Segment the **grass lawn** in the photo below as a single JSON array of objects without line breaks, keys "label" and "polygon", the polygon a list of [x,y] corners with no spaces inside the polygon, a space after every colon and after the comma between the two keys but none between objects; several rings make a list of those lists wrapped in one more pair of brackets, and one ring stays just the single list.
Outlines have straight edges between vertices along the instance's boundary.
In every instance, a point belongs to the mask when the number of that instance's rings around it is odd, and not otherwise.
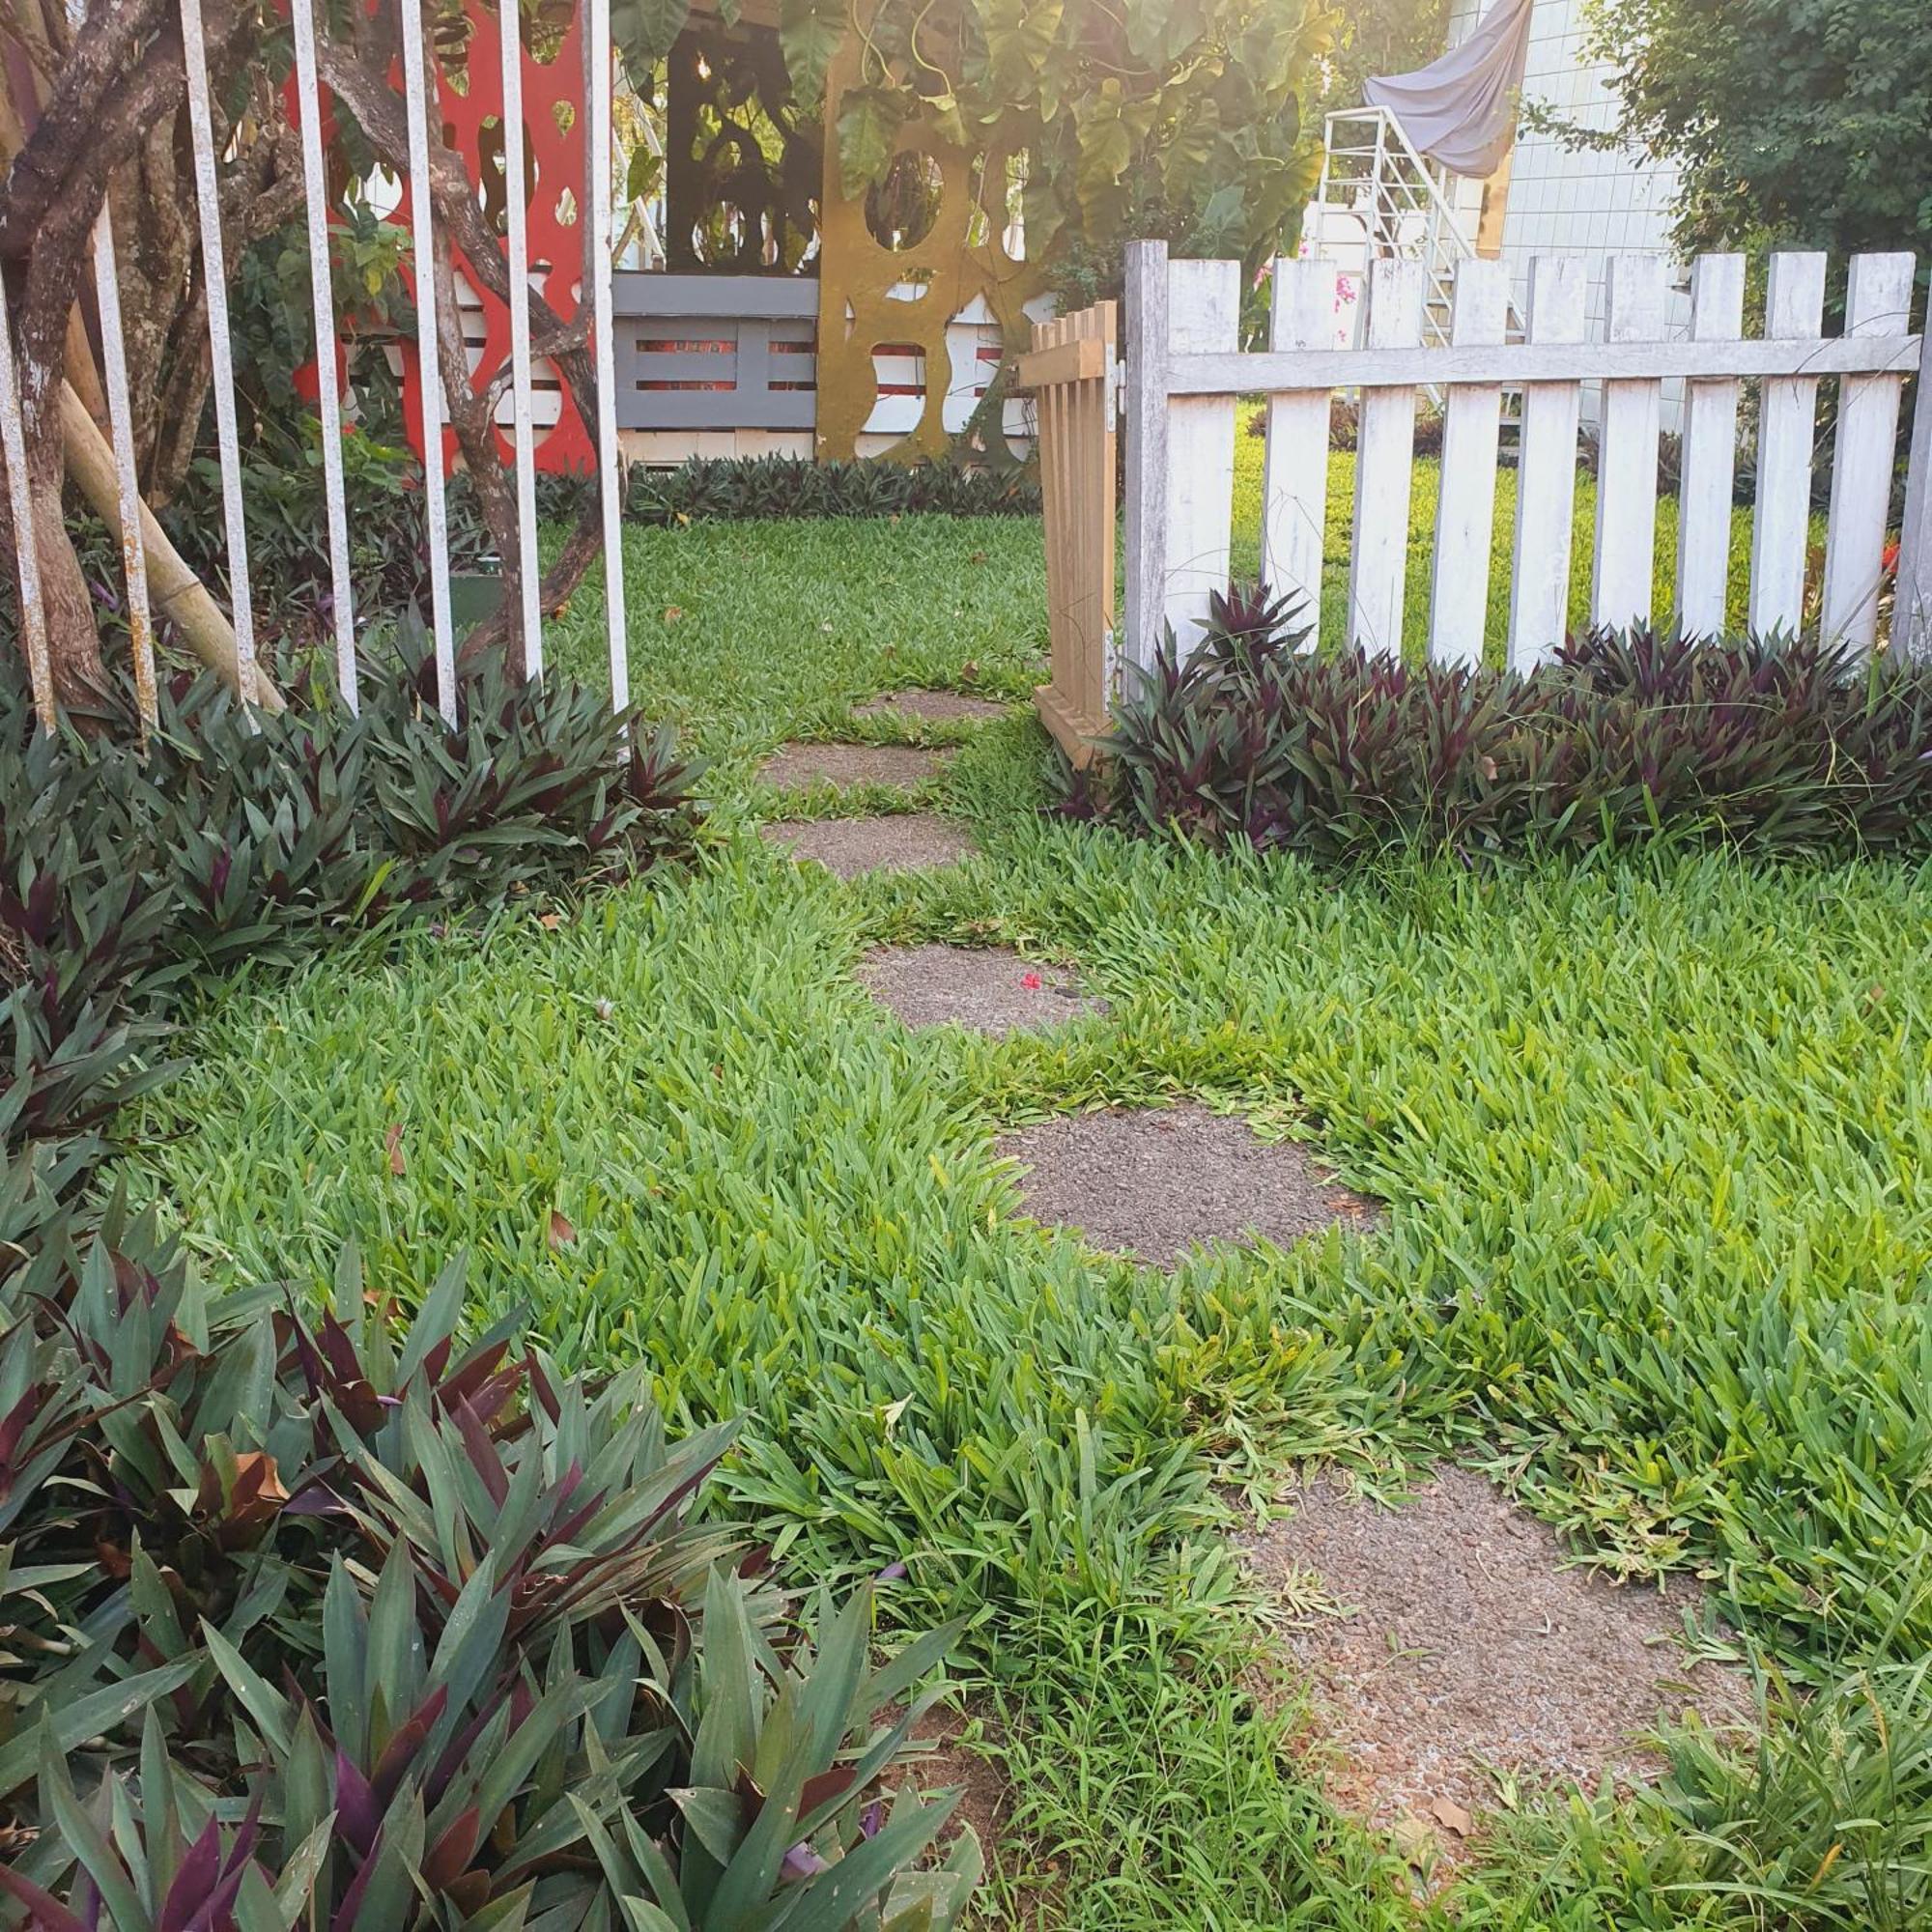
[{"label": "grass lawn", "polygon": [[[851,700],[923,680],[1021,697],[1038,673],[1043,586],[1037,526],[908,519],[898,524],[718,526],[627,534],[635,688],[715,757],[713,838],[699,866],[590,900],[578,917],[331,957],[293,982],[241,983],[198,1025],[196,1067],[143,1118],[136,1179],[182,1206],[188,1237],[219,1273],[323,1278],[351,1236],[381,1282],[421,1288],[464,1245],[483,1307],[528,1297],[555,1349],[576,1362],[650,1361],[673,1415],[753,1414],[730,1487],[800,1569],[849,1577],[904,1558],[901,1615],[970,1614],[961,1659],[1013,1780],[1010,1844],[986,1921],[1086,1929],[1914,1923],[1913,1907],[1856,1889],[1842,1915],[1756,1919],[1737,1893],[1699,1889],[1714,1867],[1823,1913],[1887,1828],[1853,1824],[1863,1800],[1818,1794],[1858,1758],[1839,1730],[1791,1774],[1668,1815],[1599,1804],[1525,1818],[1446,1901],[1418,1906],[1402,1861],[1326,1806],[1288,1742],[1297,1708],[1264,1717],[1251,1673],[1264,1641],[1225,1540],[1238,1492],[1262,1498],[1298,1458],[1334,1458],[1380,1485],[1444,1451],[1478,1461],[1620,1575],[1694,1568],[1771,1661],[1817,1685],[1858,1669],[1888,1720],[1885,1774],[1924,1806],[1932,1699],[1896,1678],[1932,1646],[1932,878],[1898,867],[1753,867],[1700,853],[1476,877],[1422,861],[1351,876],[1139,843],[1040,818],[1045,741],[1026,712],[976,730],[932,800],[972,822],[984,855],[953,872],[847,884],[785,863],[754,837],[756,757],[787,735],[831,735]],[[1007,1218],[1012,1184],[990,1151],[995,1128],[1058,1109],[1187,1093],[1320,1145],[1348,1183],[1390,1203],[1386,1229],[1143,1272]],[[883,1023],[850,977],[867,946],[912,937],[1004,943],[1077,961],[1112,1008],[1045,1037],[909,1037]],[[560,662],[595,661],[599,600],[587,589],[553,642]]]},{"label": "grass lawn", "polygon": [[[1355,458],[1351,450],[1331,454],[1324,537],[1321,634],[1323,644],[1339,644],[1347,636],[1350,563],[1354,498]],[[1440,466],[1434,458],[1420,458],[1414,466],[1410,504],[1410,541],[1404,609],[1404,649],[1414,660],[1426,655]],[[1260,570],[1265,441],[1245,432],[1256,406],[1243,402],[1237,417],[1232,563],[1236,576],[1252,579]],[[1497,473],[1486,643],[1489,662],[1503,664],[1507,638],[1517,497],[1518,471],[1505,466]],[[1576,484],[1569,620],[1575,630],[1588,627],[1594,567],[1596,493],[1594,477],[1579,471]],[[1675,609],[1679,503],[1673,495],[1659,497],[1654,609],[1662,621]],[[1734,510],[1728,581],[1730,622],[1740,629],[1746,621],[1751,524],[1747,510]],[[1823,521],[1814,523],[1813,543],[1823,543]]]}]

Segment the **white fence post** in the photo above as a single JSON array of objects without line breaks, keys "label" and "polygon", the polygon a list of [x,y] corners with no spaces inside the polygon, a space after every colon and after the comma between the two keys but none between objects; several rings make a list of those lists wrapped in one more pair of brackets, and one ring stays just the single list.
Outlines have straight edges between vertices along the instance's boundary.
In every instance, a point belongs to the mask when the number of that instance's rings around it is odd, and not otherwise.
[{"label": "white fence post", "polygon": [[[1802,376],[1765,380],[1761,394],[1756,505],[1752,536],[1749,620],[1753,631],[1796,633],[1802,623],[1808,539],[1818,379]],[[1827,259],[1820,253],[1779,253],[1771,261],[1765,335],[1769,340],[1816,338],[1821,328]]]},{"label": "white fence post", "polygon": [[[418,368],[432,604],[433,639],[439,708],[446,723],[454,726],[457,718],[453,626],[450,598],[444,461],[446,412],[438,324],[439,301],[433,234],[434,206],[430,178],[430,111],[436,99],[433,75],[426,66],[419,0],[400,0],[404,77],[407,101],[412,253],[415,270]],[[463,371],[452,371],[447,380],[464,380]]]},{"label": "white fence post", "polygon": [[[1402,651],[1406,580],[1407,571],[1416,391],[1411,385],[1363,390],[1359,405],[1349,628],[1350,642],[1370,653],[1399,657]],[[1422,338],[1423,270],[1420,262],[1385,257],[1372,263],[1369,282],[1366,346],[1370,351],[1416,347]]]},{"label": "white fence post", "polygon": [[590,232],[592,326],[597,395],[596,443],[600,475],[607,625],[613,709],[623,710],[629,703],[628,645],[621,521],[625,473],[616,427],[611,275],[612,265],[611,200],[613,52],[609,0],[590,0],[587,18],[588,109],[586,158]]},{"label": "white fence post", "polygon": [[[1739,393],[1736,378],[1690,378],[1686,385],[1679,482],[1678,624],[1683,633],[1694,637],[1719,637],[1726,629]],[[1735,343],[1742,335],[1746,261],[1742,253],[1701,256],[1692,268],[1690,339],[1700,344]]]},{"label": "white fence post", "polygon": [[342,451],[342,417],[331,270],[326,162],[322,139],[312,0],[291,0],[315,338],[318,403],[330,561],[332,611],[338,691],[352,715],[359,709],[353,593]]},{"label": "white fence post", "polygon": [[[1868,652],[1875,643],[1903,377],[1889,375],[1845,377],[1842,382],[1835,440],[1821,614],[1822,636]],[[1907,335],[1917,260],[1910,252],[1856,256],[1850,264],[1845,334],[1860,337]]]},{"label": "white fence post", "polygon": [[1900,546],[1895,579],[1891,635],[1893,646],[1918,657],[1932,657],[1932,313],[1928,313],[1922,329]]},{"label": "white fence post", "polygon": [[[1618,628],[1647,621],[1652,610],[1655,570],[1658,461],[1661,422],[1661,384],[1653,379],[1609,380],[1604,384],[1591,610],[1593,626]],[[1606,277],[1606,341],[1612,344],[1655,342],[1664,336],[1666,286],[1664,259],[1653,254],[1621,254],[1610,258]]]},{"label": "white fence post", "polygon": [[[1577,384],[1573,381],[1525,384],[1520,445],[1508,661],[1512,668],[1524,671],[1552,655],[1567,632],[1579,408]],[[1539,257],[1532,265],[1525,336],[1531,345],[1581,343],[1585,333],[1585,276],[1578,257]]]},{"label": "white fence post", "polygon": [[[1261,576],[1276,594],[1299,593],[1305,596],[1310,650],[1320,646],[1332,391],[1322,388],[1275,392],[1267,402]],[[1279,353],[1333,347],[1338,272],[1332,262],[1277,258],[1272,269],[1270,347]]]},{"label": "white fence post", "polygon": [[256,702],[258,688],[244,511],[242,502],[226,274],[201,0],[181,0],[180,7],[211,355],[211,368],[222,482],[239,692],[245,703]]},{"label": "white fence post", "polygon": [[1126,507],[1123,660],[1145,673],[1153,667],[1160,642],[1168,554],[1167,500],[1169,401],[1165,379],[1170,346],[1168,250],[1164,241],[1139,241],[1126,243],[1124,271]]},{"label": "white fence post", "polygon": [[512,379],[513,454],[517,501],[523,668],[526,678],[539,677],[542,669],[542,634],[538,552],[537,547],[528,266],[526,164],[523,100],[522,6],[505,0],[497,14],[502,96],[502,127]]},{"label": "white fence post", "polygon": [[43,729],[50,733],[56,728],[57,712],[31,494],[26,466],[23,420],[4,278],[0,278],[0,454],[4,454],[14,532],[21,625],[37,716]]},{"label": "white fence post", "polygon": [[[1486,635],[1493,543],[1494,508],[1502,389],[1495,385],[1457,385],[1445,397],[1432,597],[1430,654],[1437,662],[1474,666],[1482,662]],[[1509,298],[1508,267],[1500,260],[1471,258],[1459,263],[1453,293],[1450,340],[1457,347],[1500,346],[1506,338]]]},{"label": "white fence post", "polygon": [[[1198,644],[1209,594],[1227,589],[1230,568],[1236,401],[1232,394],[1173,401],[1168,412],[1167,564],[1162,602],[1164,623],[1173,630],[1183,662]],[[1168,263],[1170,353],[1236,351],[1238,346],[1241,270],[1238,263],[1189,260]]]}]

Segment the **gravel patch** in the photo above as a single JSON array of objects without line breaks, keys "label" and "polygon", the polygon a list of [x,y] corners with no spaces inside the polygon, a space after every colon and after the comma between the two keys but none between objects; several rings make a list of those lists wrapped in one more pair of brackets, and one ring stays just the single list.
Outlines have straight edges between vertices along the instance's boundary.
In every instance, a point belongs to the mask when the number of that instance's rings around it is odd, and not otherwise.
[{"label": "gravel patch", "polygon": [[771,822],[759,825],[759,835],[769,842],[787,848],[795,859],[816,861],[840,877],[849,878],[875,871],[908,871],[952,865],[978,850],[969,833],[954,822],[928,812],[795,822]]},{"label": "gravel patch", "polygon": [[926,721],[997,719],[1006,715],[1008,706],[994,700],[946,690],[913,689],[879,696],[854,707],[852,716],[867,718],[901,716]]},{"label": "gravel patch", "polygon": [[1240,1541],[1256,1579],[1291,1611],[1284,1644],[1315,1688],[1323,1776],[1333,1802],[1389,1829],[1415,1858],[1452,1864],[1494,1796],[1493,1773],[1520,1776],[1531,1787],[1596,1786],[1605,1772],[1626,1784],[1661,1768],[1637,1740],[1644,1730],[1694,1708],[1713,1727],[1746,1722],[1752,1706],[1745,1673],[1709,1658],[1692,1662],[1683,1644],[1685,1611],[1697,1602],[1694,1585],[1618,1587],[1565,1561],[1559,1539],[1478,1473],[1443,1465],[1400,1507],[1389,1509],[1321,1478],[1290,1493],[1294,1515]]},{"label": "gravel patch", "polygon": [[1262,1142],[1244,1122],[1189,1103],[1164,1109],[1117,1109],[1064,1115],[1003,1135],[996,1150],[1024,1163],[1021,1193],[1024,1211],[1037,1221],[1071,1226],[1093,1245],[1168,1266],[1198,1245],[1260,1236],[1284,1246],[1336,1223],[1368,1224],[1377,1218],[1376,1205],[1343,1187],[1293,1144]]},{"label": "gravel patch", "polygon": [[880,948],[869,952],[860,964],[856,976],[871,994],[911,1029],[955,1025],[996,1037],[1013,1031],[1049,1028],[1085,1014],[1105,1012],[1107,1003],[1084,993],[1077,976],[1062,967],[1025,959],[1009,950],[958,948],[936,943],[907,948]]},{"label": "gravel patch", "polygon": [[945,749],[889,745],[788,742],[759,768],[758,776],[765,783],[791,790],[821,782],[842,787],[866,784],[910,787],[926,781],[939,774],[951,753]]}]

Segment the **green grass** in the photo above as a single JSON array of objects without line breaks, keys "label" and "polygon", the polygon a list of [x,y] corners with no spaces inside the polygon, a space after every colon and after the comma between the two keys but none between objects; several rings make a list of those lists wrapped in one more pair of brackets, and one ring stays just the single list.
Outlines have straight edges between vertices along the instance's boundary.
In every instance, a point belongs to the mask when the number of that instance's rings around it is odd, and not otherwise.
[{"label": "green grass", "polygon": [[[1410,503],[1410,546],[1404,605],[1404,651],[1414,660],[1426,654],[1440,469],[1435,458],[1419,458],[1414,465]],[[1355,488],[1355,456],[1351,450],[1331,454],[1324,539],[1321,631],[1323,643],[1338,642],[1347,636],[1350,560]],[[1232,534],[1234,574],[1252,579],[1260,570],[1265,440],[1245,432],[1253,408],[1244,402],[1238,416]],[[1519,476],[1513,467],[1498,469],[1485,645],[1489,662],[1504,662]],[[1594,476],[1580,470],[1576,481],[1569,617],[1572,629],[1587,629],[1594,574],[1596,488]],[[1673,494],[1659,497],[1653,609],[1662,616],[1675,610],[1679,504]],[[1733,512],[1728,580],[1729,619],[1741,629],[1746,619],[1750,546],[1750,514],[1742,507]],[[1824,541],[1821,520],[1814,525],[1814,542]]]},{"label": "green grass", "polygon": [[[452,1247],[470,1247],[480,1312],[528,1298],[546,1334],[577,1362],[649,1361],[675,1415],[752,1414],[730,1489],[802,1569],[852,1576],[905,1557],[902,1615],[970,1614],[965,1660],[1009,1731],[1017,1838],[991,1920],[1090,1928],[1399,1927],[1417,1921],[1400,1861],[1327,1808],[1252,1699],[1256,1626],[1226,1546],[1227,1482],[1261,1496],[1297,1458],[1336,1458],[1384,1483],[1444,1450],[1482,1462],[1620,1575],[1695,1569],[1751,1638],[1809,1681],[1932,1651],[1932,877],[1893,866],[1756,869],[1710,853],[1477,876],[1420,861],[1351,876],[1127,840],[1039,817],[1044,739],[1022,708],[970,739],[937,795],[975,824],[984,855],[952,873],[845,885],[783,863],[752,834],[756,754],[788,734],[830,733],[851,700],[920,680],[1019,696],[1041,673],[1038,527],[909,519],[899,525],[720,526],[628,534],[634,684],[718,758],[713,839],[699,867],[592,899],[576,918],[340,954],[291,982],[242,983],[199,1025],[195,1069],[144,1118],[136,1179],[169,1201],[213,1270],[320,1281],[352,1236],[384,1284],[420,1290]],[[1009,1218],[1012,1180],[991,1152],[996,1128],[1053,1109],[1188,1093],[1321,1147],[1349,1183],[1390,1203],[1387,1230],[1141,1272]],[[1836,1814],[1792,1776],[1760,1792],[1532,1817],[1459,1894],[1463,1926],[1752,1924],[1736,1839],[1781,1848],[1788,1888],[1818,1864]],[[907,1037],[882,1022],[850,976],[867,945],[922,937],[1002,943],[1078,961],[1112,1008],[1046,1037]],[[560,662],[594,664],[601,619],[590,590],[554,639]],[[1835,1918],[1816,1899],[1789,1924],[1911,1924],[1863,1897]],[[1916,1745],[1888,1801],[1927,1816],[1932,1778]],[[578,1232],[563,1248],[546,1238],[553,1208]]]}]

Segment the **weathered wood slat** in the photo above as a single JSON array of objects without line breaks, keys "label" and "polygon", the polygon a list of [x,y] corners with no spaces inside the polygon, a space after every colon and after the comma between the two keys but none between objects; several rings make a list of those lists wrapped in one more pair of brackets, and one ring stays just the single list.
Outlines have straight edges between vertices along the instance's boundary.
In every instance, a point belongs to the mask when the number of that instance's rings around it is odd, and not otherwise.
[{"label": "weathered wood slat", "polygon": [[1058,384],[1093,379],[1107,374],[1107,346],[1096,337],[1078,337],[1021,355],[1016,362],[1015,386],[1025,389],[1035,389]]},{"label": "weathered wood slat", "polygon": [[1919,341],[1920,357],[1910,443],[1907,485],[1894,586],[1891,638],[1894,646],[1918,656],[1932,657],[1932,327],[1926,327]]},{"label": "weathered wood slat", "polygon": [[[1679,491],[1678,625],[1687,636],[1719,636],[1726,626],[1734,481],[1740,386],[1734,376],[1692,380],[1686,386]],[[1746,262],[1742,253],[1699,257],[1692,270],[1690,335],[1695,343],[1720,346],[1730,358],[1742,333]]]},{"label": "weathered wood slat", "polygon": [[[1162,627],[1171,629],[1183,660],[1197,646],[1206,618],[1209,594],[1227,589],[1230,566],[1236,403],[1232,395],[1172,400],[1167,411],[1167,544],[1162,586]],[[1234,262],[1189,261],[1170,263],[1169,340],[1178,351],[1233,350],[1238,341],[1241,269]]]},{"label": "weathered wood slat", "polygon": [[1136,241],[1126,245],[1124,282],[1127,376],[1125,434],[1128,487],[1125,513],[1125,629],[1122,645],[1123,661],[1142,669],[1152,668],[1160,641],[1168,549],[1169,401],[1167,384],[1171,354],[1169,263],[1165,242]]},{"label": "weathered wood slat", "polygon": [[1115,530],[1113,360],[1117,326],[1114,303],[1103,303],[1034,326],[1029,361],[1062,373],[1037,384],[1038,451],[1043,497],[1052,681],[1036,691],[1036,707],[1050,732],[1077,765],[1094,756],[1094,740],[1105,730],[1111,697]]},{"label": "weathered wood slat", "polygon": [[[1646,621],[1651,613],[1655,569],[1658,461],[1661,427],[1661,386],[1655,379],[1605,381],[1603,394],[1591,617],[1597,627],[1622,627]],[[1610,347],[1656,342],[1665,333],[1666,283],[1664,261],[1658,255],[1619,254],[1609,261],[1606,276],[1606,340]]]},{"label": "weathered wood slat", "polygon": [[[1496,385],[1462,385],[1449,389],[1445,402],[1431,614],[1430,652],[1434,661],[1472,667],[1482,662],[1488,618],[1502,390]],[[1509,293],[1508,269],[1500,260],[1471,259],[1459,264],[1452,302],[1451,344],[1458,349],[1501,344],[1507,330]]]},{"label": "weathered wood slat", "polygon": [[[1821,613],[1822,636],[1869,651],[1876,642],[1886,538],[1903,379],[1895,376],[1847,377],[1842,382],[1834,451]],[[1850,264],[1845,328],[1849,336],[1903,337],[1908,333],[1916,263],[1911,253],[1858,255]]]},{"label": "weathered wood slat", "polygon": [[[1767,381],[1761,391],[1756,501],[1752,534],[1749,621],[1753,630],[1797,632],[1803,615],[1818,382],[1809,375]],[[1822,316],[1826,270],[1826,256],[1814,253],[1779,253],[1771,260],[1765,336],[1770,340],[1815,339]]]},{"label": "weathered wood slat", "polygon": [[1527,383],[1682,379],[1728,375],[1743,378],[1911,373],[1918,365],[1918,342],[1819,337],[1813,328],[1799,339],[1746,341],[1724,345],[1680,340],[1647,344],[1514,344],[1489,349],[1417,348],[1399,351],[1341,350],[1307,355],[1262,352],[1173,355],[1163,368],[1169,395],[1179,398],[1319,388],[1424,386],[1476,382],[1519,388]]},{"label": "weathered wood slat", "polygon": [[[1399,656],[1402,650],[1406,582],[1407,569],[1416,397],[1414,388],[1393,387],[1364,392],[1359,405],[1355,495],[1348,630],[1350,642],[1372,654]],[[1367,346],[1371,351],[1400,349],[1421,342],[1424,275],[1419,262],[1383,257],[1373,262],[1368,289]]]},{"label": "weathered wood slat", "polygon": [[[1550,656],[1566,635],[1579,412],[1578,393],[1574,382],[1540,382],[1526,385],[1522,407],[1508,656],[1511,668],[1524,670]],[[1526,329],[1530,346],[1580,342],[1585,331],[1585,276],[1580,259],[1552,255],[1533,262]]]},{"label": "weathered wood slat", "polygon": [[[1306,600],[1302,615],[1311,628],[1309,648],[1319,647],[1332,397],[1327,390],[1299,390],[1273,394],[1267,403],[1262,545],[1264,581],[1277,593],[1298,593]],[[1278,257],[1272,270],[1270,348],[1289,354],[1327,349],[1334,339],[1337,271],[1333,263]]]}]

